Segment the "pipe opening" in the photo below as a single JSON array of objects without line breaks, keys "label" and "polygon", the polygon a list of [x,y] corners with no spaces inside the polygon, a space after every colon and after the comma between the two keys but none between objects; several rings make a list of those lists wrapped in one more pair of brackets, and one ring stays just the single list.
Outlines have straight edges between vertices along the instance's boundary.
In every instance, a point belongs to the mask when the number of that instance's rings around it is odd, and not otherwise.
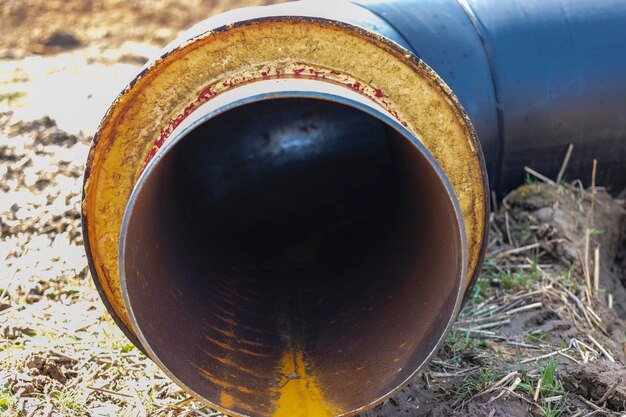
[{"label": "pipe opening", "polygon": [[177,379],[200,396],[221,407],[242,415],[268,415],[283,407],[303,407],[289,402],[288,396],[328,404],[336,414],[344,414],[374,402],[399,386],[421,366],[436,346],[454,314],[465,275],[464,234],[454,198],[430,156],[397,129],[365,111],[344,103],[303,97],[266,100],[240,106],[209,119],[187,133],[144,173],[127,208],[121,251],[121,277],[129,310],[145,347]]}]

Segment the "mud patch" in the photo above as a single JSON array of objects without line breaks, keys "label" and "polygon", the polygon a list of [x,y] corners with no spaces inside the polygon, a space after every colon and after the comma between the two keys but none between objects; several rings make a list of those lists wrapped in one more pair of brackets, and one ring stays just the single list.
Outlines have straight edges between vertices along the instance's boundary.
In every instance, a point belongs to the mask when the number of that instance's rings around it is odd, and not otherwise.
[{"label": "mud patch", "polygon": [[528,405],[518,398],[505,396],[490,402],[490,397],[473,397],[464,402],[460,403],[453,393],[459,390],[459,387],[467,383],[466,378],[459,378],[455,380],[441,381],[429,380],[428,372],[419,376],[410,384],[399,393],[374,409],[360,415],[360,417],[399,417],[403,416],[428,417],[459,417],[463,416],[480,417],[522,417],[530,415]]},{"label": "mud patch", "polygon": [[422,373],[412,382],[406,387],[394,396],[372,410],[359,415],[359,417],[380,417],[403,416],[423,416],[430,412],[435,396],[435,391],[429,388],[429,384],[426,376]]},{"label": "mud patch", "polygon": [[556,312],[544,307],[536,311],[528,312],[512,318],[510,323],[505,325],[501,328],[500,335],[507,337],[512,337],[530,332],[545,341],[556,345],[566,342],[576,335],[577,331],[570,322],[562,317]]},{"label": "mud patch", "polygon": [[[556,187],[540,183],[522,186],[508,196],[503,203],[504,207],[495,217],[496,225],[503,235],[503,240],[513,247],[540,242],[540,250],[552,258],[551,265],[560,267],[560,273],[567,278],[574,274],[582,277],[589,276],[589,280],[594,286],[595,274],[595,250],[599,251],[599,291],[595,292],[594,310],[602,317],[605,336],[611,339],[614,351],[620,359],[624,359],[626,326],[626,218],[625,201],[613,198],[601,187],[594,192],[574,192],[572,188]],[[560,335],[571,336],[562,323],[540,325],[550,336],[551,341]]]},{"label": "mud patch", "polygon": [[525,417],[529,415],[529,410],[522,400],[516,399],[510,399],[504,400],[500,399],[488,404],[482,399],[476,399],[469,402],[462,408],[452,411],[449,404],[440,404],[424,416],[433,417],[463,417],[467,416],[474,417]]},{"label": "mud patch", "polygon": [[592,400],[599,405],[606,403],[606,407],[615,412],[622,412],[626,410],[626,368],[619,364],[605,362],[600,364],[569,365],[562,373],[562,380],[565,388],[572,392]]},{"label": "mud patch", "polygon": [[[532,184],[521,187],[509,195],[504,201],[509,217],[509,228],[503,212],[498,216],[496,221],[501,230],[507,230],[508,244],[523,246],[535,238],[543,239],[541,248],[551,255],[565,270],[572,265],[584,263],[588,259],[590,276],[594,271],[594,250],[599,247],[600,255],[600,286],[605,292],[604,302],[608,304],[608,294],[612,295],[613,300],[612,305],[619,316],[626,320],[626,210],[624,201],[613,199],[604,189],[598,189],[595,194],[567,192],[564,188],[552,187],[545,184]],[[517,230],[510,231],[510,223],[516,224]],[[587,228],[590,232],[587,251]]]}]

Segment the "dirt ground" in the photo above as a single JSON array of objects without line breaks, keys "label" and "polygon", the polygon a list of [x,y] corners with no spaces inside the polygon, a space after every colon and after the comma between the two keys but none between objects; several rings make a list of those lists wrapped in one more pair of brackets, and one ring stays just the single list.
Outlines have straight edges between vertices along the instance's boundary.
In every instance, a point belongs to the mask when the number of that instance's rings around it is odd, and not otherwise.
[{"label": "dirt ground", "polygon": [[[185,29],[202,18],[225,9],[270,1],[223,0],[182,2],[171,0],[137,1],[107,0],[38,1],[4,0],[0,6],[0,261],[0,416],[217,416],[221,415],[193,401],[122,335],[102,305],[88,272],[80,227],[80,203],[83,168],[91,137],[108,105],[146,60]],[[557,184],[530,177],[526,184],[506,197],[491,217],[491,238],[481,278],[441,350],[431,364],[402,392],[362,416],[562,416],[619,415],[626,413],[626,214],[624,202],[611,198],[600,188],[585,191],[577,181]]]}]

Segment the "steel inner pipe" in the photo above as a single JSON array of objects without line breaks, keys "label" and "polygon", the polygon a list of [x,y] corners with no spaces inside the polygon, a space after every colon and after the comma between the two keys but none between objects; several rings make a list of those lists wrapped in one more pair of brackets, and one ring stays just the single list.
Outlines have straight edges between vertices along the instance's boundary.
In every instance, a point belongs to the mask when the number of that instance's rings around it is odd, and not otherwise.
[{"label": "steel inner pipe", "polygon": [[280,96],[249,98],[226,110],[200,116],[176,137],[145,169],[130,199],[121,236],[121,280],[132,322],[144,348],[164,369],[190,391],[232,415],[348,415],[383,399],[403,384],[427,361],[456,315],[461,302],[467,262],[461,213],[452,189],[436,162],[415,137],[381,112],[339,96],[293,93]]}]

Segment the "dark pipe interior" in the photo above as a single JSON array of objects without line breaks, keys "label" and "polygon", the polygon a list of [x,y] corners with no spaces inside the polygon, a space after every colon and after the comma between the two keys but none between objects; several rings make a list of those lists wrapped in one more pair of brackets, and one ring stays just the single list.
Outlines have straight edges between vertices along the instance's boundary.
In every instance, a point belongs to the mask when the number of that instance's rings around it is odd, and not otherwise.
[{"label": "dark pipe interior", "polygon": [[[123,251],[123,275],[129,304],[144,341],[168,370],[199,395],[234,412],[247,415],[270,415],[280,401],[281,389],[295,379],[320,388],[325,400],[341,411],[354,410],[389,393],[413,373],[433,350],[453,313],[463,277],[462,234],[451,197],[427,158],[411,141],[375,117],[347,105],[311,98],[283,98],[248,104],[208,120],[187,135],[149,171],[129,207]],[[294,361],[303,363],[305,376],[301,369],[286,375]]]}]

